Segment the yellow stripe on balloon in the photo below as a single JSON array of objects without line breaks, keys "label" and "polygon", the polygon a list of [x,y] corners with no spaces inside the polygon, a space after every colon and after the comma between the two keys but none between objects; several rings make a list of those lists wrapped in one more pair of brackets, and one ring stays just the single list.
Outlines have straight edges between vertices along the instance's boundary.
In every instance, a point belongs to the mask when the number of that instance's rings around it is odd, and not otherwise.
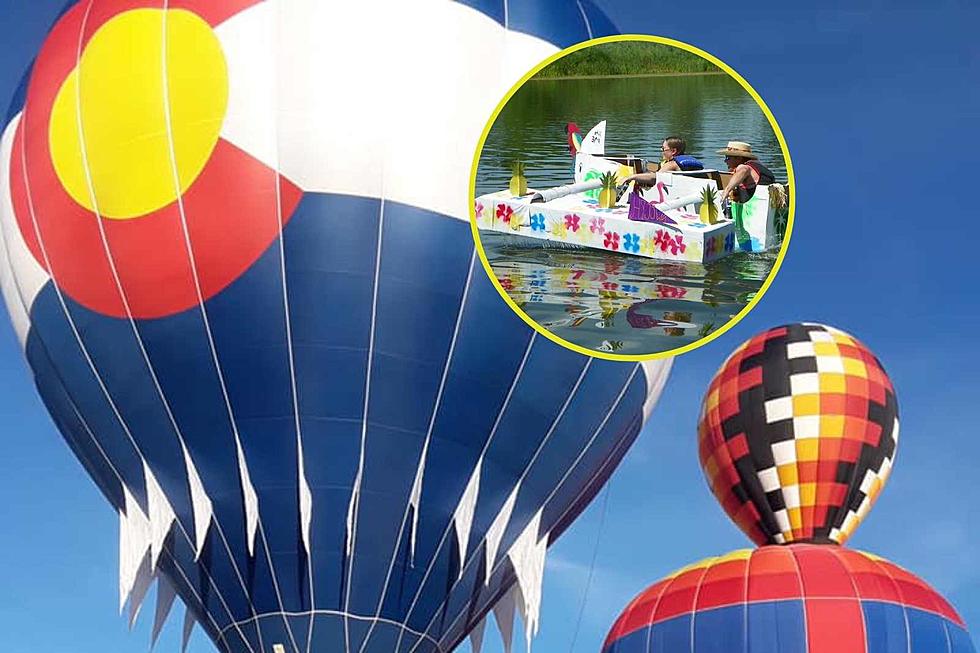
[{"label": "yellow stripe on balloon", "polygon": [[[79,204],[110,219],[137,218],[171,203],[193,183],[209,160],[218,140],[227,107],[229,86],[227,66],[219,40],[205,20],[186,10],[135,9],[115,16],[100,27],[85,47],[78,65],[64,81],[55,99],[49,126],[50,151],[55,170],[69,195]],[[175,184],[174,167],[180,184]]]}]

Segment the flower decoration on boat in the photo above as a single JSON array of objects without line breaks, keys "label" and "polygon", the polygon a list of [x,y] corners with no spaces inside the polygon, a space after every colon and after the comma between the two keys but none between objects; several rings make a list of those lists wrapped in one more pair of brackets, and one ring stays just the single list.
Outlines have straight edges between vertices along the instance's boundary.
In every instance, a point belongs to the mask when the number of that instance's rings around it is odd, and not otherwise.
[{"label": "flower decoration on boat", "polygon": [[592,233],[601,235],[605,233],[605,220],[602,218],[592,218],[590,221],[590,230]]},{"label": "flower decoration on boat", "polygon": [[573,232],[577,232],[580,227],[580,217],[576,214],[568,214],[564,216],[564,223],[565,227]]},{"label": "flower decoration on boat", "polygon": [[635,253],[639,251],[640,247],[639,243],[640,239],[639,235],[634,233],[626,233],[624,237],[623,247],[624,251]]},{"label": "flower decoration on boat", "polygon": [[545,231],[546,226],[545,223],[545,219],[544,215],[539,213],[531,215],[530,220],[530,226],[533,231]]},{"label": "flower decoration on boat", "polygon": [[704,252],[706,256],[711,256],[715,254],[719,249],[720,241],[714,235],[705,240],[704,247]]},{"label": "flower decoration on boat", "polygon": [[568,234],[568,230],[565,223],[556,219],[549,220],[549,232],[555,237],[563,240],[567,238]]},{"label": "flower decoration on boat", "polygon": [[513,210],[509,205],[503,204],[498,204],[496,211],[496,217],[504,222],[509,223]]},{"label": "flower decoration on boat", "polygon": [[654,235],[648,235],[643,237],[641,241],[641,249],[642,253],[649,255],[653,255],[656,251],[657,247],[656,240]]},{"label": "flower decoration on boat", "polygon": [[510,291],[514,289],[514,284],[512,280],[508,275],[504,277],[499,279],[500,284],[505,290]]},{"label": "flower decoration on boat", "polygon": [[612,261],[606,261],[604,267],[604,272],[607,274],[617,274],[621,273],[623,267],[622,262],[618,260]]},{"label": "flower decoration on boat", "polygon": [[629,293],[635,293],[639,292],[639,287],[629,284],[625,284],[621,286],[622,291]]},{"label": "flower decoration on boat", "polygon": [[609,249],[618,250],[620,245],[620,234],[616,232],[611,232],[605,232],[604,246]]},{"label": "flower decoration on boat", "polygon": [[734,232],[729,232],[725,239],[725,244],[724,248],[726,252],[731,252],[734,248]]},{"label": "flower decoration on boat", "polygon": [[508,224],[512,230],[516,231],[520,230],[523,225],[523,222],[519,213],[513,211],[509,216]]},{"label": "flower decoration on boat", "polygon": [[478,221],[483,218],[483,213],[485,208],[483,204],[479,201],[476,201],[474,206],[475,216]]},{"label": "flower decoration on boat", "polygon": [[616,290],[619,286],[619,284],[614,282],[604,282],[602,285],[603,290],[612,291]]},{"label": "flower decoration on boat", "polygon": [[669,249],[672,255],[685,252],[686,246],[683,241],[683,235],[679,234],[674,236],[662,229],[656,232],[655,242],[661,252],[667,252]]}]

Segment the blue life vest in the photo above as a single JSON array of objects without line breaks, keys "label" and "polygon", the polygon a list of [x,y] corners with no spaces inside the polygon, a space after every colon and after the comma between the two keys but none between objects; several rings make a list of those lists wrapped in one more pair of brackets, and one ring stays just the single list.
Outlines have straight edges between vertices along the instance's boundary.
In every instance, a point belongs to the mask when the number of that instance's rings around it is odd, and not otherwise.
[{"label": "blue life vest", "polygon": [[691,155],[681,154],[673,157],[673,161],[676,162],[682,171],[687,171],[702,170],[704,167],[703,163]]}]

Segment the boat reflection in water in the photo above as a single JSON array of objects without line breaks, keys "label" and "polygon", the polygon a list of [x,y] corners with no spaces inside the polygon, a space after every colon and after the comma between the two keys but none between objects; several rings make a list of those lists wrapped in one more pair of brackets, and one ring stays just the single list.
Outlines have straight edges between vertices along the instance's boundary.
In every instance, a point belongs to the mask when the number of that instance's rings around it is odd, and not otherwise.
[{"label": "boat reflection in water", "polygon": [[753,299],[775,263],[777,252],[737,253],[706,265],[690,262],[669,262],[567,247],[504,234],[482,233],[482,242],[494,274],[510,297],[531,319],[563,339],[589,349],[629,355],[671,350],[701,339],[723,326]]}]

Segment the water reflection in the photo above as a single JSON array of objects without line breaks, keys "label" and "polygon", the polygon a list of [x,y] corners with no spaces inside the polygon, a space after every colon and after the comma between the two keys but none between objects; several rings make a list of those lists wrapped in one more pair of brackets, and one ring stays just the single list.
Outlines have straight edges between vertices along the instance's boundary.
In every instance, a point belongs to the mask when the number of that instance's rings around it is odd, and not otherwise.
[{"label": "water reflection", "polygon": [[757,254],[739,253],[709,264],[668,262],[582,249],[573,249],[516,236],[485,231],[481,238],[493,271],[508,294],[534,321],[564,339],[590,349],[626,354],[642,354],[673,349],[695,341],[721,327],[756,295],[775,259],[775,252]]}]

